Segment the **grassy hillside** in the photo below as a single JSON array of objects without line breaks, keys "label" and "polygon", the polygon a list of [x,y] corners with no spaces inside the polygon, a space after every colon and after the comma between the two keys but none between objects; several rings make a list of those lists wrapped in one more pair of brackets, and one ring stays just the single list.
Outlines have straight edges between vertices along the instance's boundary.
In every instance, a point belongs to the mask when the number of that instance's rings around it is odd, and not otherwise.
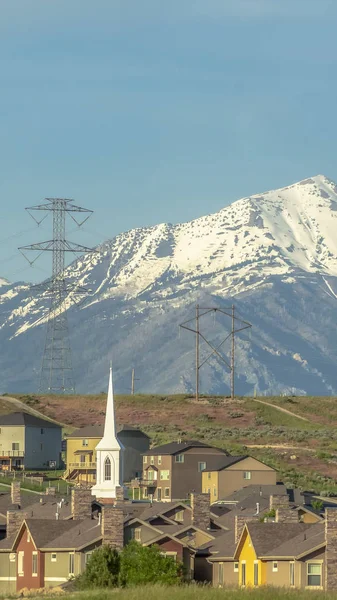
[{"label": "grassy hillside", "polygon": [[[322,592],[308,591],[303,592],[292,590],[287,591],[268,588],[253,590],[213,589],[206,586],[202,587],[192,585],[188,587],[172,588],[167,588],[156,586],[148,586],[143,588],[125,589],[114,591],[108,591],[102,590],[62,595],[63,600],[114,600],[115,597],[119,600],[159,600],[197,600],[286,600],[308,600],[308,596],[312,600],[317,600],[322,598]],[[337,593],[323,594],[326,600],[337,600]]]},{"label": "grassy hillside", "polygon": [[[248,453],[279,469],[280,478],[290,485],[297,485],[305,489],[313,489],[318,492],[337,492],[337,430],[335,426],[337,419],[337,399],[333,397],[267,397],[256,398],[238,397],[232,402],[229,398],[217,397],[202,397],[198,403],[191,397],[184,395],[166,396],[150,395],[116,396],[117,421],[140,427],[150,435],[155,445],[179,438],[203,440],[227,449],[233,453]],[[68,431],[89,424],[102,423],[104,419],[106,394],[81,396],[15,396],[26,405],[64,424]],[[0,412],[8,411],[8,402],[5,407],[0,403]]]}]

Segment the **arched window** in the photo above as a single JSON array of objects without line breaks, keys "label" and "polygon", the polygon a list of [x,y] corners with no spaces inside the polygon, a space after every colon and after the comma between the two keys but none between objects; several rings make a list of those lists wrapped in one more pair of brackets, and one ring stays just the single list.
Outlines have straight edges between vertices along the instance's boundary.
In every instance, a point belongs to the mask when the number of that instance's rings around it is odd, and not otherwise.
[{"label": "arched window", "polygon": [[110,482],[111,478],[111,462],[109,457],[107,456],[104,462],[104,479],[105,481],[109,480]]}]

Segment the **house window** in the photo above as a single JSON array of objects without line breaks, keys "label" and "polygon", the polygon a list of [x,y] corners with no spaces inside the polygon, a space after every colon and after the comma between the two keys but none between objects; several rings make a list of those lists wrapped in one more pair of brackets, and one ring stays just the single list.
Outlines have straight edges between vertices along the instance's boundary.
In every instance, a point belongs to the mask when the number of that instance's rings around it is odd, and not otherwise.
[{"label": "house window", "polygon": [[161,470],[160,473],[160,480],[169,480],[169,470]]},{"label": "house window", "polygon": [[17,442],[12,442],[12,450],[14,451],[18,451],[19,449],[20,444]]},{"label": "house window", "polygon": [[215,488],[214,487],[213,492],[214,497],[216,497],[217,493],[217,488]]},{"label": "house window", "polygon": [[160,553],[162,556],[170,558],[175,562],[177,561],[177,553],[172,551],[168,551],[166,552],[162,552]]},{"label": "house window", "polygon": [[207,493],[210,494],[211,493],[211,489],[209,488],[208,487]]},{"label": "house window", "polygon": [[19,551],[18,554],[18,574],[19,576],[23,576],[24,574],[24,551]]},{"label": "house window", "polygon": [[13,552],[9,554],[9,561],[11,562],[15,562],[16,558],[16,554]]},{"label": "house window", "polygon": [[175,462],[178,463],[184,463],[184,454],[179,454],[175,456]]},{"label": "house window", "polygon": [[162,457],[160,456],[158,456],[158,465],[161,465],[162,463]]},{"label": "house window", "polygon": [[57,562],[57,555],[56,553],[52,553],[51,556],[51,562]]},{"label": "house window", "polygon": [[148,498],[148,492],[147,488],[144,488],[143,491],[143,496],[144,498]]},{"label": "house window", "polygon": [[111,462],[109,457],[106,457],[105,461],[104,462],[104,480],[106,481],[110,481],[111,479]]},{"label": "house window", "polygon": [[289,565],[289,578],[290,586],[294,586],[295,584],[295,564],[294,562],[290,562]]},{"label": "house window", "polygon": [[164,491],[164,496],[165,498],[169,498],[170,496],[170,488],[165,488]]},{"label": "house window", "polygon": [[149,469],[147,473],[147,478],[150,482],[151,481],[157,480],[157,471],[156,471]]},{"label": "house window", "polygon": [[234,572],[239,572],[239,562],[234,562]]},{"label": "house window", "polygon": [[153,465],[154,465],[154,456],[151,456],[150,459],[150,464]]},{"label": "house window", "polygon": [[88,439],[82,439],[82,446],[87,447],[88,445]]},{"label": "house window", "polygon": [[75,559],[74,553],[69,553],[69,575],[74,575],[74,557]]},{"label": "house window", "polygon": [[272,571],[274,572],[278,572],[278,563],[277,561],[273,561]]},{"label": "house window", "polygon": [[208,478],[210,481],[211,477],[211,472],[208,472]]},{"label": "house window", "polygon": [[308,563],[307,566],[307,585],[311,587],[321,587],[322,569],[322,564],[320,563]]},{"label": "house window", "polygon": [[246,563],[244,562],[242,562],[241,567],[241,584],[244,588],[246,585]]},{"label": "house window", "polygon": [[38,555],[36,551],[35,550],[32,554],[32,576],[33,576],[37,577],[38,571]]},{"label": "house window", "polygon": [[141,542],[141,528],[135,528],[134,531],[134,540],[138,542]]},{"label": "house window", "polygon": [[42,452],[43,448],[43,443],[41,443],[40,445],[40,449]]},{"label": "house window", "polygon": [[254,561],[254,586],[258,586],[258,562],[256,561]]},{"label": "house window", "polygon": [[175,521],[182,523],[184,520],[184,510],[179,510],[181,511],[176,512],[174,518]]},{"label": "house window", "polygon": [[41,428],[41,434],[44,434],[44,428]]},{"label": "house window", "polygon": [[146,464],[147,462],[147,456],[143,456],[143,463]]},{"label": "house window", "polygon": [[91,557],[92,553],[93,552],[87,552],[85,555],[85,564],[86,566],[88,562]]},{"label": "house window", "polygon": [[205,470],[206,470],[206,462],[198,462],[198,471],[201,472]]},{"label": "house window", "polygon": [[244,479],[246,480],[250,480],[251,478],[251,471],[244,471],[243,476]]},{"label": "house window", "polygon": [[224,582],[224,573],[223,564],[221,561],[219,564],[218,581],[219,585],[222,586]]}]

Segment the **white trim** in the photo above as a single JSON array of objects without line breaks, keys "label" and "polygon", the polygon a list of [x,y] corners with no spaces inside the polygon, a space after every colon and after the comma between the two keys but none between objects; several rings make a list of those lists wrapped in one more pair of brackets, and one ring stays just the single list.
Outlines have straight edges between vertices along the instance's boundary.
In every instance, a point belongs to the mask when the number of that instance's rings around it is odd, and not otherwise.
[{"label": "white trim", "polygon": [[67,582],[68,580],[68,578],[62,577],[45,577],[44,580],[48,582]]},{"label": "white trim", "polygon": [[16,581],[16,577],[0,577],[0,581]]}]

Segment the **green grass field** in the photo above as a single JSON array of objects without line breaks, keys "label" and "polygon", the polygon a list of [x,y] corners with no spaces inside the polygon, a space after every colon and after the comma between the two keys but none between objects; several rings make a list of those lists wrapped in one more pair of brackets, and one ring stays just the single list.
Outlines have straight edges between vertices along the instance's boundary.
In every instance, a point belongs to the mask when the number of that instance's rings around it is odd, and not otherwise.
[{"label": "green grass field", "polygon": [[110,591],[102,590],[83,592],[60,596],[65,600],[114,600],[115,597],[119,600],[246,600],[309,600],[316,600],[324,598],[326,600],[337,600],[337,593],[328,593],[309,591],[284,590],[271,588],[265,588],[249,590],[217,589],[213,589],[209,587],[201,587],[196,585],[192,585],[188,587],[183,586],[174,588],[155,586],[149,586],[141,588],[132,588],[112,590]]}]

